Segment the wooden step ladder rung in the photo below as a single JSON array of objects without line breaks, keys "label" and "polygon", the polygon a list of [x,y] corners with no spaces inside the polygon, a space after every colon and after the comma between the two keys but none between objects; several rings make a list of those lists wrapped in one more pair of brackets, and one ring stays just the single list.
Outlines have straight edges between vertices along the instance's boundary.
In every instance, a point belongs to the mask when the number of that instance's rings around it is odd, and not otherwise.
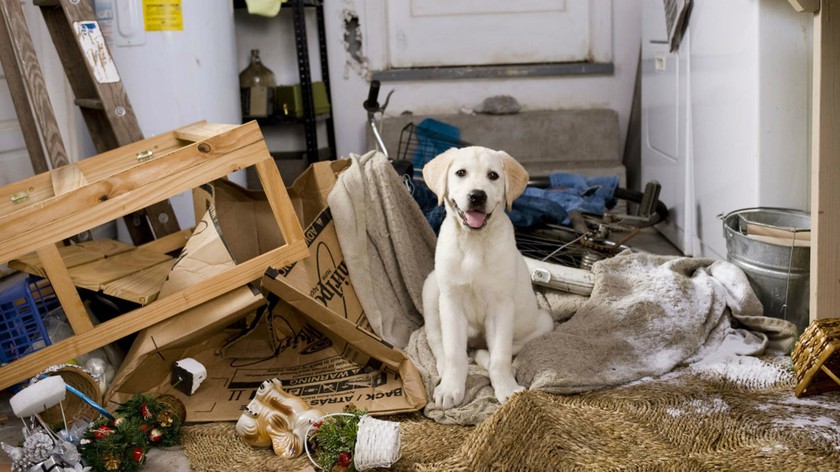
[{"label": "wooden step ladder rung", "polygon": [[104,110],[104,107],[102,101],[98,99],[89,99],[91,98],[80,99],[76,98],[78,99],[74,99],[74,104],[81,108],[96,110]]}]

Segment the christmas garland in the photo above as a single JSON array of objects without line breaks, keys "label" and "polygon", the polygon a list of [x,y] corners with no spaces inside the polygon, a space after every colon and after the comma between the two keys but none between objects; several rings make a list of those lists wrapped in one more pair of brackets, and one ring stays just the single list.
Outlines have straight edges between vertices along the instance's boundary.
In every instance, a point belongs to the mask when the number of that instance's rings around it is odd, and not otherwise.
[{"label": "christmas garland", "polygon": [[112,421],[106,418],[100,418],[92,423],[80,441],[80,452],[86,463],[95,472],[106,472],[118,470],[129,472],[136,472],[145,461],[148,450],[154,446],[171,446],[179,443],[180,431],[183,420],[171,402],[174,397],[169,397],[168,401],[161,401],[149,395],[137,394],[116,409],[117,417]]},{"label": "christmas garland", "polygon": [[364,409],[358,409],[352,404],[348,404],[343,410],[350,415],[328,416],[312,424],[314,431],[309,440],[309,447],[314,450],[316,462],[322,470],[334,472],[356,472],[353,460],[358,429],[360,418],[368,412]]}]

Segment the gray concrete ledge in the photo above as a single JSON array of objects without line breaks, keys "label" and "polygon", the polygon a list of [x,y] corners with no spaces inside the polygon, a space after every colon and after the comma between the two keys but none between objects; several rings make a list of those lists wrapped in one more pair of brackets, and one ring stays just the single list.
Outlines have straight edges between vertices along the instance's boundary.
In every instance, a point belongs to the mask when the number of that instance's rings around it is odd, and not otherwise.
[{"label": "gray concrete ledge", "polygon": [[558,76],[593,75],[610,75],[614,73],[614,65],[610,63],[582,63],[556,63],[486,66],[427,67],[391,69],[372,72],[372,79],[383,81],[447,80],[460,79],[507,78],[547,77]]}]

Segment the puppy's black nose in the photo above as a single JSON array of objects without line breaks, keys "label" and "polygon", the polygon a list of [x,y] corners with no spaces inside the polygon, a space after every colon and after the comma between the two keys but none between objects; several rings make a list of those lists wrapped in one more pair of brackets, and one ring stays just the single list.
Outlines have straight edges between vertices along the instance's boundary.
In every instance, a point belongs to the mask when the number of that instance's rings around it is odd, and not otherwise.
[{"label": "puppy's black nose", "polygon": [[471,205],[476,206],[482,205],[486,203],[487,199],[487,196],[484,190],[472,190],[468,195],[468,199]]}]

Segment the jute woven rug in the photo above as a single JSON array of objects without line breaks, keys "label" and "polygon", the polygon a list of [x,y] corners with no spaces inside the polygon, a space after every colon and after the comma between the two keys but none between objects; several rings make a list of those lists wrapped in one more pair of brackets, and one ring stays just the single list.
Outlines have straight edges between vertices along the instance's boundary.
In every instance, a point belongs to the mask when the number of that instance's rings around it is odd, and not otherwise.
[{"label": "jute woven rug", "polygon": [[[789,375],[772,385],[755,385],[724,375],[710,375],[683,369],[657,379],[647,379],[625,386],[577,395],[555,395],[539,392],[527,392],[513,396],[503,407],[477,427],[439,425],[417,414],[388,417],[401,422],[401,458],[391,470],[399,471],[596,470],[663,471],[793,471],[840,471],[840,393],[833,392],[797,400]],[[293,461],[281,460],[269,450],[251,449],[239,440],[231,422],[186,427],[183,444],[194,471],[298,471],[310,465],[305,456]]]}]

